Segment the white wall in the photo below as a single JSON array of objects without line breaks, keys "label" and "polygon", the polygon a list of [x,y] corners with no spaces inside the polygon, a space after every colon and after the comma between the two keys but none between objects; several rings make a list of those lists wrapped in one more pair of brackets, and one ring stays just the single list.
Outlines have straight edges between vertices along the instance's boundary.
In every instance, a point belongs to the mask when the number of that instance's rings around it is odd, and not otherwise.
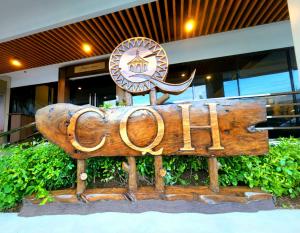
[{"label": "white wall", "polygon": [[[260,51],[288,47],[294,46],[293,44],[291,28],[289,20],[277,23],[269,24],[250,28],[205,36],[167,43],[162,45],[167,52],[170,64],[174,64],[183,62],[214,58],[233,55]],[[14,87],[52,82],[58,80],[58,68],[70,64],[107,57],[108,55],[95,57],[78,61],[69,62],[62,64],[53,65],[31,69],[25,73],[21,71],[5,74],[11,77],[11,87]]]},{"label": "white wall", "polygon": [[206,36],[163,44],[163,46],[167,52],[170,64],[174,64],[183,62],[199,60],[233,55],[267,50],[288,47],[293,46],[293,42],[290,21],[281,21],[283,22],[274,23],[238,30],[210,35]]},{"label": "white wall", "polygon": [[45,83],[54,82],[58,81],[58,65],[49,65],[51,66],[47,66],[30,69],[23,71],[14,72],[10,74],[7,75],[11,77],[11,87],[16,87],[32,85]]},{"label": "white wall", "polygon": [[[59,68],[62,67],[73,64],[77,64],[78,63],[91,61],[99,59],[103,59],[109,57],[109,55],[100,55],[102,56],[98,56],[79,60],[68,62],[40,67],[24,70],[5,74],[3,75],[10,77],[11,79],[11,88],[24,86],[40,84],[52,82],[57,82],[58,80],[58,76]],[[1,74],[0,77],[1,79]]]},{"label": "white wall", "polygon": [[95,17],[107,14],[113,12],[150,2],[150,0],[0,0],[0,42],[2,42],[20,37],[47,30],[53,28]]}]

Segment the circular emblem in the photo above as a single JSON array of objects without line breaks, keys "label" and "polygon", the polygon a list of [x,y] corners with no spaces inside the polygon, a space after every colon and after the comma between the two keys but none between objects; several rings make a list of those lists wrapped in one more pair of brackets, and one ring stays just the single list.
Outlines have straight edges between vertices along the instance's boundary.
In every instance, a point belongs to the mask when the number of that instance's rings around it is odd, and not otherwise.
[{"label": "circular emblem", "polygon": [[150,80],[163,82],[166,78],[168,67],[168,61],[167,56],[163,48],[157,43],[151,39],[143,37],[135,37],[126,40],[121,43],[115,48],[110,57],[109,66],[110,73],[112,78],[119,87],[131,93],[143,93],[148,91],[155,87],[155,84]]}]

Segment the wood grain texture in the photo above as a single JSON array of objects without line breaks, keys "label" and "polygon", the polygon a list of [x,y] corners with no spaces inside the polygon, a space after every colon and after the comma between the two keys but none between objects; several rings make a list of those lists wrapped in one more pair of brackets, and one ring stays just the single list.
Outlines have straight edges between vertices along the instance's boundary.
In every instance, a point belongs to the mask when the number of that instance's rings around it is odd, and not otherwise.
[{"label": "wood grain texture", "polygon": [[155,187],[158,192],[164,192],[164,177],[166,174],[166,172],[164,168],[163,167],[163,160],[162,156],[155,156],[154,158],[155,176]]},{"label": "wood grain texture", "polygon": [[136,161],[135,157],[129,156],[131,157],[127,157],[128,163],[128,184],[129,192],[133,192],[137,190],[137,176],[136,165]]},{"label": "wood grain texture", "polygon": [[[145,187],[140,187],[133,193],[137,200],[157,200],[161,199],[167,201],[181,200],[202,202],[208,204],[216,204],[224,202],[235,202],[243,204],[253,201],[272,199],[272,195],[264,192],[257,188],[241,187],[221,187],[220,192],[216,194],[209,189],[209,187],[203,186],[165,186],[165,192],[163,195],[154,188],[149,186]],[[127,190],[126,188],[98,188],[94,189],[87,189],[83,194],[86,198],[88,202],[107,200],[127,200],[126,196]],[[54,199],[54,201],[68,203],[75,203],[79,202],[76,196],[75,190],[69,189],[63,190],[51,191],[50,194]],[[39,204],[41,200],[37,200],[33,195],[25,198],[35,204]]]},{"label": "wood grain texture", "polygon": [[78,194],[80,195],[85,192],[86,188],[86,181],[81,179],[81,174],[86,172],[86,160],[77,160],[77,179],[76,194]]},{"label": "wood grain texture", "polygon": [[[123,167],[127,169],[123,169],[128,173],[128,186],[129,192],[133,198],[135,198],[134,195],[131,194],[136,191],[138,186],[137,179],[136,161],[135,157],[129,156],[127,158],[128,163],[126,165],[125,162]],[[125,92],[125,103],[127,106],[131,106],[133,105],[133,101],[132,94],[126,91]]]},{"label": "wood grain texture", "polygon": [[[229,156],[235,156],[243,154],[252,155],[260,155],[265,154],[268,150],[268,135],[267,131],[256,131],[253,125],[266,120],[266,114],[265,103],[261,101],[237,99],[235,100],[214,99],[194,102],[190,103],[190,125],[196,128],[191,129],[191,144],[196,149],[189,151],[182,151],[183,143],[182,109],[176,104],[152,106],[151,108],[155,110],[160,115],[164,122],[164,130],[162,140],[153,150],[157,151],[163,149],[162,155],[191,155],[208,156],[215,155],[216,157]],[[105,145],[96,151],[86,153],[78,151],[70,144],[70,139],[67,133],[67,128],[71,118],[78,111],[88,106],[77,106],[70,104],[55,104],[43,108],[37,111],[36,116],[37,129],[48,139],[61,147],[74,158],[81,159],[98,156],[142,156],[141,152],[130,148],[125,144],[120,135],[120,122],[124,115],[135,107],[123,107],[106,110],[104,119],[96,113],[90,112],[84,114],[77,120],[76,131],[77,139],[82,146],[89,147],[93,147],[100,143],[103,137],[106,137]],[[157,134],[157,124],[154,115],[148,111],[144,110],[138,110],[128,117],[127,126],[128,137],[135,146],[142,147],[148,146],[153,141]],[[209,110],[207,104],[208,103],[217,103],[217,113],[221,145],[225,149],[219,150],[210,150],[212,143],[211,130],[204,126],[210,125],[210,121]]]},{"label": "wood grain texture", "polygon": [[[164,179],[165,171],[163,168],[163,160],[161,155],[159,155],[154,157],[155,176],[155,187],[158,192],[164,192]],[[152,105],[156,105],[157,103],[157,93],[155,88],[152,88],[149,94],[150,100],[150,104]]]},{"label": "wood grain texture", "polygon": [[217,158],[213,157],[209,157],[208,159],[208,163],[209,179],[210,180],[209,185],[210,189],[214,192],[219,192],[218,174],[218,163]]},{"label": "wood grain texture", "polygon": [[61,103],[68,102],[70,97],[70,90],[69,81],[66,76],[66,70],[65,68],[61,68],[59,71],[58,89],[57,98],[58,103]]},{"label": "wood grain texture", "polygon": [[[136,6],[128,9],[124,9],[108,14],[85,20],[20,38],[0,43],[0,74],[14,71],[17,69],[9,64],[9,59],[15,57],[21,60],[23,64],[22,69],[26,69],[75,60],[91,56],[97,56],[111,53],[116,45],[129,37],[140,36],[146,36],[158,41],[158,43],[162,43],[209,34],[234,30],[247,27],[276,22],[289,19],[289,14],[286,0],[188,0],[158,0],[158,1]],[[194,30],[190,33],[184,33],[184,24],[189,19],[194,19],[196,22]],[[91,54],[86,54],[80,49],[82,42],[88,42],[93,46],[93,50]]]}]

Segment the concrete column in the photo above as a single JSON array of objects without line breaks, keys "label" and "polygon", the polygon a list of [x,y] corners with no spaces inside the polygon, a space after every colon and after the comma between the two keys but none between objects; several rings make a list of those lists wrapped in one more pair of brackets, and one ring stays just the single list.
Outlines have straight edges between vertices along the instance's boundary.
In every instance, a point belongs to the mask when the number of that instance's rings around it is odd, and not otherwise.
[{"label": "concrete column", "polygon": [[125,94],[124,90],[123,90],[118,86],[116,84],[116,91],[117,101],[118,99],[119,103],[123,103],[123,105],[126,101],[125,98]]},{"label": "concrete column", "polygon": [[57,100],[58,103],[68,103],[70,100],[70,93],[69,80],[66,76],[66,68],[64,67],[59,69],[58,89],[58,93]]},{"label": "concrete column", "polygon": [[[2,100],[2,104],[5,106],[2,106],[4,111],[4,119],[1,120],[4,120],[3,125],[4,123],[3,131],[8,131],[9,113],[10,98],[10,94],[11,82],[10,77],[0,77],[0,83],[1,88],[0,89],[0,94],[5,98]],[[7,141],[7,137],[4,137],[0,138],[0,144],[8,142]]]},{"label": "concrete column", "polygon": [[288,0],[288,6],[290,18],[291,26],[292,30],[293,40],[295,51],[297,63],[299,78],[300,76],[300,0]]}]

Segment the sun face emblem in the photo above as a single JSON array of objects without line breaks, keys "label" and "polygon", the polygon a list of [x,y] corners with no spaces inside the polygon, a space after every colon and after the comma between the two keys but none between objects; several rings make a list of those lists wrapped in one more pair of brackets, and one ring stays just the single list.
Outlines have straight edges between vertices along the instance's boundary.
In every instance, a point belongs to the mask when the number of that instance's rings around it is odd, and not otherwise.
[{"label": "sun face emblem", "polygon": [[160,91],[176,94],[183,92],[192,82],[195,73],[194,71],[190,79],[180,84],[172,84],[165,82],[168,69],[168,61],[166,53],[160,45],[151,39],[143,37],[136,37],[125,40],[115,48],[110,57],[109,66],[110,73],[112,78],[117,85],[124,90],[134,94],[141,93],[147,93],[152,89],[157,87]]},{"label": "sun face emblem", "polygon": [[109,64],[110,68],[110,73],[113,79],[119,87],[123,89],[132,93],[141,93],[149,91],[155,86],[149,79],[156,79],[160,81],[164,81],[167,73],[168,66],[168,62],[166,54],[162,47],[157,43],[150,39],[142,37],[137,37],[126,40],[117,46],[113,52],[110,58]]}]

